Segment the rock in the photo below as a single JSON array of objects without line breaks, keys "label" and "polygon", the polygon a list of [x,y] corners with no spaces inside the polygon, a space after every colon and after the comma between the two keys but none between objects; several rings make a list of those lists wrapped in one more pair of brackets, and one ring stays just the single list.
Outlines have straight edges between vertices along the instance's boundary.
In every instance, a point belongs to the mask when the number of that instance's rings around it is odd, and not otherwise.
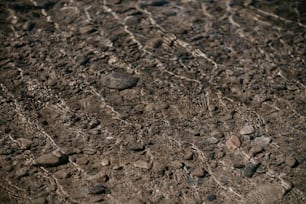
[{"label": "rock", "polygon": [[216,144],[220,141],[215,137],[211,137],[207,139],[207,143],[208,142],[211,144]]},{"label": "rock", "polygon": [[227,141],[226,144],[227,148],[231,151],[232,151],[240,147],[241,143],[239,137],[235,136],[231,136]]},{"label": "rock", "polygon": [[254,133],[255,131],[254,127],[251,125],[246,125],[240,130],[240,134],[243,135],[248,135]]},{"label": "rock", "polygon": [[183,167],[183,163],[181,161],[175,160],[176,161],[172,161],[170,165],[172,166],[170,167],[173,167],[175,169],[179,169]]},{"label": "rock", "polygon": [[66,164],[68,161],[68,156],[64,154],[59,151],[55,151],[51,153],[49,153],[42,155],[36,159],[35,158],[35,163],[37,166],[52,167],[58,166],[64,164]]},{"label": "rock", "polygon": [[134,162],[134,167],[140,168],[143,169],[147,169],[147,170],[151,168],[151,164],[148,162],[141,160],[137,160],[139,161]]},{"label": "rock", "polygon": [[110,165],[110,161],[107,159],[102,159],[101,162],[102,167],[103,166],[107,166]]},{"label": "rock", "polygon": [[264,148],[263,147],[259,145],[256,145],[252,147],[250,152],[252,156],[254,156],[258,154],[259,153],[263,152],[264,150]]},{"label": "rock", "polygon": [[152,6],[159,7],[164,5],[168,3],[167,2],[166,0],[154,0],[149,4]]},{"label": "rock", "polygon": [[96,120],[93,120],[89,122],[88,127],[89,129],[93,129],[97,127],[99,124],[100,126],[100,121]]},{"label": "rock", "polygon": [[86,26],[79,28],[80,35],[81,34],[89,34],[94,32],[97,31],[96,29],[91,26]]},{"label": "rock", "polygon": [[22,29],[25,31],[30,31],[34,28],[35,24],[29,21],[25,22],[22,26]]},{"label": "rock", "polygon": [[101,184],[97,184],[88,188],[88,193],[91,194],[97,195],[100,194],[110,194],[110,190],[108,188]]},{"label": "rock", "polygon": [[134,140],[133,140],[129,142],[127,146],[128,149],[134,151],[143,151],[145,149],[145,145],[140,142],[138,142]]},{"label": "rock", "polygon": [[57,178],[62,179],[70,178],[72,176],[71,172],[68,171],[64,169],[62,170],[57,171],[57,172],[54,174]]},{"label": "rock", "polygon": [[216,196],[213,194],[209,194],[207,195],[207,199],[210,203],[211,202],[215,200],[216,200]]},{"label": "rock", "polygon": [[95,149],[91,148],[84,148],[83,150],[82,148],[82,153],[88,155],[94,155],[97,151]]},{"label": "rock", "polygon": [[290,155],[286,157],[285,160],[285,164],[290,167],[293,168],[297,166],[298,164],[298,163],[294,156],[292,155]]},{"label": "rock", "polygon": [[117,72],[114,72],[106,76],[102,79],[102,83],[107,87],[112,89],[116,89],[121,90],[131,88],[137,84],[138,80],[138,78],[133,76],[129,74]]},{"label": "rock", "polygon": [[261,164],[248,163],[245,168],[243,172],[244,176],[250,178],[254,175],[257,169],[260,165]]},{"label": "rock", "polygon": [[22,150],[26,150],[30,149],[31,145],[32,145],[32,141],[28,139],[24,138],[18,138],[17,141]]},{"label": "rock", "polygon": [[76,63],[80,65],[84,65],[88,63],[89,62],[89,58],[86,56],[78,56],[76,59]]},{"label": "rock", "polygon": [[42,197],[41,197],[39,198],[38,198],[31,200],[31,203],[34,204],[46,204],[47,202],[46,198]]},{"label": "rock", "polygon": [[261,184],[257,186],[256,190],[252,192],[247,196],[249,203],[279,203],[279,202],[283,197],[285,193],[285,191],[281,184]]},{"label": "rock", "polygon": [[258,145],[264,147],[265,147],[273,140],[269,137],[262,136],[260,137],[256,137],[253,141],[254,145]]},{"label": "rock", "polygon": [[193,170],[192,169],[191,175],[194,177],[204,177],[206,172],[203,168],[198,167],[196,168]]},{"label": "rock", "polygon": [[21,177],[28,176],[29,174],[28,168],[24,168],[26,167],[22,168],[21,168],[17,170],[15,174],[16,174],[16,176],[20,178]]},{"label": "rock", "polygon": [[163,163],[157,161],[153,163],[153,167],[152,168],[153,172],[160,174],[162,174],[167,170],[167,166]]},{"label": "rock", "polygon": [[184,159],[188,160],[192,160],[194,155],[192,151],[189,151],[185,153],[184,158]]}]

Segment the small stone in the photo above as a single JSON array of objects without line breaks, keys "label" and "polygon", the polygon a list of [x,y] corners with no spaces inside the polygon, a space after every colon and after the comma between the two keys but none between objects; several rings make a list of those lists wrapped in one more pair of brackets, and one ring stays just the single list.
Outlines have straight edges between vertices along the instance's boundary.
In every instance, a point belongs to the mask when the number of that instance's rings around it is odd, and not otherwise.
[{"label": "small stone", "polygon": [[245,168],[243,172],[244,176],[250,178],[254,175],[256,171],[259,166],[259,164],[249,163],[248,163]]},{"label": "small stone", "polygon": [[297,166],[298,164],[298,163],[294,156],[292,155],[290,155],[286,157],[285,160],[285,164],[291,168],[293,168]]},{"label": "small stone", "polygon": [[180,161],[176,160],[172,162],[171,163],[171,167],[173,167],[175,169],[179,169],[183,167],[183,163]]},{"label": "small stone", "polygon": [[79,56],[76,58],[76,62],[80,65],[85,65],[89,62],[89,58],[86,56]]},{"label": "small stone", "polygon": [[128,149],[134,151],[143,151],[145,149],[145,145],[140,142],[134,141],[130,141],[127,146]]},{"label": "small stone", "polygon": [[94,120],[90,121],[88,125],[89,129],[93,129],[97,127],[99,124],[100,126],[100,122],[97,120]]},{"label": "small stone", "polygon": [[256,137],[253,141],[255,145],[259,145],[260,146],[265,147],[273,140],[269,137],[262,136],[260,137]]},{"label": "small stone", "polygon": [[21,168],[16,171],[16,176],[18,177],[22,177],[30,175],[29,174],[29,172],[27,168]]},{"label": "small stone", "polygon": [[23,30],[26,31],[31,31],[34,27],[34,23],[33,23],[29,21],[28,21],[24,23],[22,27]]},{"label": "small stone", "polygon": [[17,141],[20,146],[22,150],[26,150],[30,149],[31,145],[32,145],[32,141],[28,139],[24,138],[18,138]]},{"label": "small stone", "polygon": [[231,136],[227,141],[226,144],[227,148],[231,151],[235,150],[240,147],[241,143],[239,137],[235,136]]},{"label": "small stone", "polygon": [[82,151],[82,153],[88,155],[92,155],[96,153],[97,151],[95,149],[89,148],[84,148]]},{"label": "small stone", "polygon": [[102,83],[107,87],[112,89],[116,89],[121,90],[131,88],[137,84],[138,80],[138,78],[133,76],[129,74],[117,72],[114,72],[106,76],[102,79]]},{"label": "small stone", "polygon": [[110,194],[110,190],[108,188],[101,184],[97,184],[88,188],[88,193],[91,194],[97,195],[100,194]]},{"label": "small stone", "polygon": [[49,153],[42,155],[36,159],[35,158],[35,163],[37,166],[52,167],[58,166],[64,164],[66,164],[68,161],[68,156],[58,151],[53,151],[55,152]]},{"label": "small stone", "polygon": [[254,133],[255,131],[254,127],[251,125],[246,125],[240,130],[240,134],[242,135],[246,135]]},{"label": "small stone", "polygon": [[147,170],[151,168],[151,164],[148,162],[141,160],[137,160],[139,161],[134,162],[134,167],[140,168],[143,169],[147,169]]},{"label": "small stone", "polygon": [[194,155],[192,151],[189,151],[185,153],[184,158],[184,159],[188,160],[192,160]]},{"label": "small stone", "polygon": [[60,170],[58,171],[54,174],[57,178],[61,179],[65,179],[71,177],[72,176],[71,173],[66,170]]},{"label": "small stone", "polygon": [[237,162],[233,164],[233,167],[239,169],[245,168],[245,165],[243,163]]},{"label": "small stone", "polygon": [[283,197],[285,193],[285,191],[282,186],[283,185],[277,184],[262,184],[258,185],[255,191],[250,193],[247,197],[249,199],[249,203],[252,203],[256,201],[261,200],[265,202],[263,203],[279,203],[279,202]]},{"label": "small stone", "polygon": [[114,165],[113,170],[122,170],[123,168],[123,166],[118,164],[116,165]]},{"label": "small stone", "polygon": [[256,146],[252,147],[250,152],[252,156],[254,156],[264,151],[264,148],[263,147],[259,145],[254,145]]},{"label": "small stone", "polygon": [[194,177],[204,177],[206,172],[203,168],[197,167],[193,170],[192,169],[191,175]]},{"label": "small stone", "polygon": [[110,165],[110,161],[107,159],[102,159],[101,164],[102,166],[106,166]]},{"label": "small stone", "polygon": [[153,6],[158,7],[163,6],[168,2],[165,0],[155,0],[151,2],[150,5]]},{"label": "small stone", "polygon": [[34,199],[30,202],[33,204],[46,204],[47,202],[46,198],[42,197]]},{"label": "small stone", "polygon": [[165,164],[157,161],[153,163],[153,167],[152,168],[153,172],[160,174],[162,174],[166,171],[167,167]]},{"label": "small stone", "polygon": [[207,199],[210,203],[211,202],[215,200],[216,200],[216,196],[213,194],[209,194],[207,195]]},{"label": "small stone", "polygon": [[80,35],[81,34],[89,34],[94,32],[97,31],[96,29],[91,26],[86,26],[79,28]]},{"label": "small stone", "polygon": [[215,137],[211,137],[207,139],[207,143],[208,142],[211,144],[216,144],[220,141]]}]

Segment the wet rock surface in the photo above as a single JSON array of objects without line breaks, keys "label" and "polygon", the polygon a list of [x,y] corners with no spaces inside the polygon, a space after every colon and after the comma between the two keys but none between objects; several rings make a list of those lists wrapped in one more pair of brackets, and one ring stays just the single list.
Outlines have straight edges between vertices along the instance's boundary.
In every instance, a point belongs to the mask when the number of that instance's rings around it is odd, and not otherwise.
[{"label": "wet rock surface", "polygon": [[153,1],[42,0],[0,1],[0,196],[0,203],[128,203],[253,203],[305,203],[306,178],[305,173],[306,96],[305,47],[306,31],[305,2],[284,0],[265,1],[261,0],[242,1],[238,0],[199,1],[195,0],[165,1]]}]

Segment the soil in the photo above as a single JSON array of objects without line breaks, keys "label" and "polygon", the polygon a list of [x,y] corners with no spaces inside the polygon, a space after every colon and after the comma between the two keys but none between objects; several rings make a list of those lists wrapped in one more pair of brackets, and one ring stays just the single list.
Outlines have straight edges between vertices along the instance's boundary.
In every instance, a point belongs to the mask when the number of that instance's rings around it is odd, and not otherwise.
[{"label": "soil", "polygon": [[186,203],[206,203],[291,204],[306,203],[306,73],[305,69],[306,51],[306,1],[264,0],[153,0],[149,1],[119,0],[1,0],[0,7],[0,177],[0,203]]}]

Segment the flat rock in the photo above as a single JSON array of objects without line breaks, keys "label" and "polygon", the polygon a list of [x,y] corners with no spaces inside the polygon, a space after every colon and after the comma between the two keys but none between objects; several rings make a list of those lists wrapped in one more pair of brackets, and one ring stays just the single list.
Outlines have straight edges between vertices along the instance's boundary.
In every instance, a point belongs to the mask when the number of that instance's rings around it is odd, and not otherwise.
[{"label": "flat rock", "polygon": [[226,144],[227,148],[231,151],[235,150],[241,146],[241,143],[239,137],[234,135],[235,136],[231,136],[227,141]]},{"label": "flat rock", "polygon": [[129,74],[118,72],[114,72],[110,74],[105,76],[102,80],[103,85],[109,88],[114,89],[121,90],[131,88],[137,84],[138,80],[138,78]]},{"label": "flat rock", "polygon": [[191,173],[192,176],[197,177],[204,177],[206,172],[203,168],[198,167],[194,169]]},{"label": "flat rock", "polygon": [[285,160],[285,164],[290,167],[292,168],[296,167],[298,163],[294,156],[292,155],[290,155],[286,157]]},{"label": "flat rock", "polygon": [[137,160],[139,161],[134,162],[134,167],[140,168],[143,169],[150,169],[151,168],[151,164],[148,162],[141,160]]},{"label": "flat rock", "polygon": [[110,194],[110,190],[108,188],[101,184],[97,184],[93,186],[90,186],[88,189],[88,193],[91,194],[97,195],[100,194]]},{"label": "flat rock", "polygon": [[17,141],[20,146],[22,150],[26,150],[30,149],[31,145],[32,145],[32,141],[28,139],[24,138],[18,138]]},{"label": "flat rock", "polygon": [[260,137],[256,137],[253,142],[255,144],[253,145],[258,145],[264,147],[265,147],[273,140],[269,137],[262,136]]},{"label": "flat rock", "polygon": [[52,167],[58,166],[64,164],[66,164],[68,161],[68,156],[58,151],[54,151],[54,152],[49,153],[41,155],[41,156],[36,159],[35,158],[35,163],[37,166]]},{"label": "flat rock", "polygon": [[261,184],[257,186],[256,190],[252,192],[247,196],[248,198],[249,203],[278,203],[283,197],[285,193],[285,191],[281,184]]},{"label": "flat rock", "polygon": [[242,129],[241,128],[239,133],[242,135],[246,135],[254,133],[255,131],[254,127],[251,125],[245,125]]}]

